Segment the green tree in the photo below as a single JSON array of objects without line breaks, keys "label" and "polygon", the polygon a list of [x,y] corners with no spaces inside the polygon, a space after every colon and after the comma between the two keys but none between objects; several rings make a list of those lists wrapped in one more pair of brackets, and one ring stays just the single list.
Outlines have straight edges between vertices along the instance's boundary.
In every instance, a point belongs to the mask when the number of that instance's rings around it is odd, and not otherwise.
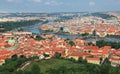
[{"label": "green tree", "polygon": [[61,57],[61,53],[55,52],[54,58],[55,57],[56,58],[60,58]]},{"label": "green tree", "polygon": [[92,33],[94,37],[95,35],[96,37],[96,31],[94,29]]},{"label": "green tree", "polygon": [[59,72],[57,70],[49,68],[51,69],[47,70],[45,74],[57,74]]},{"label": "green tree", "polygon": [[35,39],[38,40],[45,40],[45,38],[40,37],[42,36],[37,35]]},{"label": "green tree", "polygon": [[18,21],[12,22],[14,21],[4,22],[0,22],[0,25],[5,29],[1,31],[3,32],[8,31],[18,28],[17,29],[19,30],[20,27],[28,26],[38,24],[36,23],[42,22],[44,21],[38,20],[31,20],[27,21],[23,20],[25,21]]},{"label": "green tree", "polygon": [[23,74],[23,71],[21,70],[17,71],[15,71],[14,74]]},{"label": "green tree", "polygon": [[24,74],[34,74],[36,73],[32,73],[31,71],[24,71]]},{"label": "green tree", "polygon": [[31,56],[33,57],[29,57],[28,60],[32,60],[39,59],[39,57],[37,56]]},{"label": "green tree", "polygon": [[16,53],[15,55],[12,56],[12,59],[13,61],[17,60],[18,57]]},{"label": "green tree", "polygon": [[75,43],[73,41],[69,41],[69,43],[71,46],[75,46]]},{"label": "green tree", "polygon": [[44,55],[43,53],[44,57],[49,57],[49,54],[44,53]]},{"label": "green tree", "polygon": [[77,62],[76,61],[75,59],[71,57],[72,58],[67,59],[73,62]]},{"label": "green tree", "polygon": [[40,74],[40,67],[36,64],[34,64],[31,69],[32,70],[32,74]]},{"label": "green tree", "polygon": [[88,36],[90,34],[86,32],[80,35],[84,36]]},{"label": "green tree", "polygon": [[61,66],[58,70],[59,74],[66,74],[67,70],[68,69],[64,66]]},{"label": "green tree", "polygon": [[101,65],[100,70],[101,74],[109,74],[110,65],[103,64],[105,65]]},{"label": "green tree", "polygon": [[84,61],[82,57],[79,57],[78,59],[78,63],[87,63],[87,61],[85,59]]}]

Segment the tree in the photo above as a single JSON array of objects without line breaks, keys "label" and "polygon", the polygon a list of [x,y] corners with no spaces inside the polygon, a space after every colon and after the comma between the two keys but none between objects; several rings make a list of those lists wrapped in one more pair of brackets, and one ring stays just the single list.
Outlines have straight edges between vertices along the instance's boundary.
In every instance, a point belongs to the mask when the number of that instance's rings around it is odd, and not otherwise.
[{"label": "tree", "polygon": [[35,74],[30,71],[24,71],[24,74]]},{"label": "tree", "polygon": [[78,59],[78,63],[87,63],[87,61],[85,59],[84,61],[82,57],[79,57]]},{"label": "tree", "polygon": [[34,64],[31,69],[32,70],[32,74],[40,74],[40,67],[36,64]]},{"label": "tree", "polygon": [[101,74],[109,74],[110,65],[103,64],[105,65],[101,65],[100,70]]},{"label": "tree", "polygon": [[13,63],[10,63],[4,66],[6,68],[3,68],[10,72],[14,72],[16,70],[15,65],[17,63],[11,62]]},{"label": "tree", "polygon": [[90,34],[86,32],[81,35],[83,36],[88,36]]},{"label": "tree", "polygon": [[16,53],[15,55],[12,56],[12,59],[13,61],[17,60],[18,57]]},{"label": "tree", "polygon": [[76,61],[75,59],[71,57],[72,58],[67,59],[73,62],[77,62]]},{"label": "tree", "polygon": [[91,45],[94,46],[96,45],[91,42],[89,42],[88,45],[91,46]]},{"label": "tree", "polygon": [[5,64],[7,64],[13,61],[12,60],[11,58],[8,58],[5,60]]},{"label": "tree", "polygon": [[44,54],[43,53],[44,57],[49,57],[49,55],[45,53]]},{"label": "tree", "polygon": [[65,29],[62,27],[60,27],[60,31],[63,31]]},{"label": "tree", "polygon": [[71,46],[75,46],[75,43],[73,41],[69,41],[69,43]]},{"label": "tree", "polygon": [[92,33],[94,37],[95,35],[96,37],[96,31],[94,29]]},{"label": "tree", "polygon": [[10,72],[6,70],[7,71],[5,71],[1,73],[0,74],[11,74],[11,72]]},{"label": "tree", "polygon": [[61,53],[55,52],[54,58],[55,57],[56,58],[60,58],[61,57]]},{"label": "tree", "polygon": [[45,40],[45,38],[40,37],[42,36],[37,35],[35,39],[38,40]]},{"label": "tree", "polygon": [[[4,28],[4,30],[0,30],[3,32],[8,31],[15,29],[18,30],[19,27],[20,28],[21,27],[33,25],[40,22],[44,22],[40,20],[32,20],[24,21],[26,20],[22,21],[17,21],[13,22],[15,21],[4,22],[0,22],[0,26]],[[17,28],[17,29],[16,29],[16,28]]]},{"label": "tree", "polygon": [[58,70],[59,74],[66,74],[67,70],[68,69],[64,66],[61,66]]},{"label": "tree", "polygon": [[32,60],[39,59],[39,57],[37,56],[31,56],[33,57],[29,57],[28,60]]},{"label": "tree", "polygon": [[16,70],[15,74],[23,74],[23,71],[21,70],[17,71]]},{"label": "tree", "polygon": [[26,60],[26,56],[22,55],[21,54],[20,58],[25,58]]},{"label": "tree", "polygon": [[100,59],[100,65],[102,62],[103,58],[101,56]]},{"label": "tree", "polygon": [[102,47],[108,45],[106,46],[111,46],[113,48],[119,49],[120,47],[120,43],[114,42],[110,42],[102,40],[98,41],[96,43],[97,46]]}]

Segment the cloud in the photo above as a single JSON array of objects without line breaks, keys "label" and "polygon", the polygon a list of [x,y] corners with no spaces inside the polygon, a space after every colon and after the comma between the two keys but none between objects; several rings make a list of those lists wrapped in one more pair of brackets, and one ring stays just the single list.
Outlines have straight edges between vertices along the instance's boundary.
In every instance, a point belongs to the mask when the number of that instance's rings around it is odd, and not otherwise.
[{"label": "cloud", "polygon": [[6,2],[20,2],[29,1],[33,1],[37,3],[41,2],[41,0],[6,0]]},{"label": "cloud", "polygon": [[20,3],[24,1],[22,0],[4,0],[7,2],[11,2],[12,4],[12,2],[16,3]]},{"label": "cloud", "polygon": [[44,5],[52,6],[56,6],[64,4],[61,2],[59,2],[52,0],[44,3],[46,4]]},{"label": "cloud", "polygon": [[51,5],[51,3],[49,2],[45,2],[45,5]]},{"label": "cloud", "polygon": [[94,2],[89,2],[89,6],[95,6],[97,4]]},{"label": "cloud", "polygon": [[5,0],[8,2],[14,2],[16,0]]},{"label": "cloud", "polygon": [[41,2],[41,0],[32,0],[37,3]]}]

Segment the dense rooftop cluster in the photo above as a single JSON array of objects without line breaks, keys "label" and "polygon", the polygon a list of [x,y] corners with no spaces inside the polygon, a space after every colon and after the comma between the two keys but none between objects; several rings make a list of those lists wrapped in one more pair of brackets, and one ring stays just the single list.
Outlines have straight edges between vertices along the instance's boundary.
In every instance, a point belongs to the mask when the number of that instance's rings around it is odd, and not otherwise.
[{"label": "dense rooftop cluster", "polygon": [[18,21],[31,20],[39,20],[41,18],[37,17],[10,17],[6,18],[0,18],[0,22],[9,22],[7,21],[11,22],[9,21],[15,21],[13,22]]},{"label": "dense rooftop cluster", "polygon": [[106,36],[107,34],[110,35],[120,35],[120,24],[118,20],[116,19],[111,19],[107,20],[109,19],[104,19],[97,17],[89,16],[91,17],[74,18],[76,19],[69,20],[62,22],[45,25],[42,25],[40,28],[40,29],[45,30],[47,30],[52,31],[57,33],[61,31],[63,32],[67,32],[67,33],[75,35],[76,34],[80,34],[87,33],[92,34],[94,30],[96,31],[97,35],[98,35],[102,37]]},{"label": "dense rooftop cluster", "polygon": [[101,64],[105,62],[107,58],[111,63],[111,65],[116,66],[118,64],[120,64],[120,49],[114,49],[110,47],[112,46],[105,46],[101,48],[100,48],[97,46],[89,46],[87,41],[79,39],[76,39],[70,40],[49,34],[44,34],[39,36],[44,39],[39,40],[36,40],[35,38],[40,35],[32,35],[31,33],[27,32],[20,32],[18,33],[0,33],[1,34],[0,39],[0,63],[2,64],[4,63],[6,58],[10,58],[15,54],[19,55],[17,56],[23,55],[27,57],[36,56],[40,56],[44,54],[48,54],[50,58],[54,56],[56,52],[61,53],[62,58],[63,57],[70,58],[75,58],[73,59],[78,60],[80,56],[81,57],[86,60],[87,60],[88,63],[99,64]]}]

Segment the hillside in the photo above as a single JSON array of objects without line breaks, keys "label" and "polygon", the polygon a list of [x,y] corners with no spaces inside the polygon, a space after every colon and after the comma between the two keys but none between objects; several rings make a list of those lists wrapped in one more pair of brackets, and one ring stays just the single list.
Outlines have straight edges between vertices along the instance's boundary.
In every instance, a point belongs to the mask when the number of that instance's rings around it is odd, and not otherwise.
[{"label": "hillside", "polygon": [[41,72],[36,74],[116,74],[117,70],[116,68],[112,67],[109,65],[96,65],[87,63],[84,61],[79,59],[79,61],[75,61],[74,59],[63,59],[51,58],[53,59],[38,61],[39,62],[34,62],[28,66],[26,67],[25,72],[31,73],[29,72],[33,71],[33,67],[36,66],[37,66],[41,69],[39,71]]}]

